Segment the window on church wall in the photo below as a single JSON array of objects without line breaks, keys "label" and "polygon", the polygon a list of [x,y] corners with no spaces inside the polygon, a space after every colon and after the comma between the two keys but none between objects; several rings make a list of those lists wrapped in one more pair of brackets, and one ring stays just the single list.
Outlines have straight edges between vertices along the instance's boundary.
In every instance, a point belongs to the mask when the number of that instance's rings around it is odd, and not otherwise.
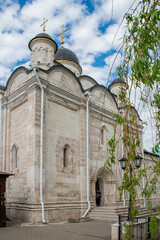
[{"label": "window on church wall", "polygon": [[102,126],[100,130],[100,143],[101,147],[102,145],[106,145],[106,127],[104,126]]},{"label": "window on church wall", "polygon": [[68,149],[66,146],[63,150],[63,167],[67,167],[68,159]]},{"label": "window on church wall", "polygon": [[18,167],[18,147],[14,144],[12,147],[11,153],[12,151],[12,170],[19,168]]},{"label": "window on church wall", "polygon": [[107,144],[108,140],[107,137],[108,133],[107,135],[108,131],[105,125],[103,125],[100,130],[100,146],[104,148],[107,148]]},{"label": "window on church wall", "polygon": [[63,170],[71,170],[72,172],[73,162],[73,151],[70,145],[69,144],[65,144],[63,148],[62,155],[62,166]]},{"label": "window on church wall", "polygon": [[100,137],[101,145],[104,145],[104,129],[102,127]]}]

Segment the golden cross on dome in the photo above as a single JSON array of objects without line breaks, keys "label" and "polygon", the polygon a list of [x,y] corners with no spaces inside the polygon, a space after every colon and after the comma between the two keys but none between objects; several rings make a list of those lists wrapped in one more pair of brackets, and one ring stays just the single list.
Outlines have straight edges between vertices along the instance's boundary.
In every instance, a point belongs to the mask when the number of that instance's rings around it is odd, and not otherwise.
[{"label": "golden cross on dome", "polygon": [[60,37],[58,36],[62,35],[61,45],[63,46],[64,42],[64,33],[70,29],[68,28],[64,30],[64,25],[62,25],[62,32],[55,37]]},{"label": "golden cross on dome", "polygon": [[42,27],[43,25],[43,32],[45,32],[45,24],[48,20],[47,18],[45,21],[45,18],[43,18],[43,22],[40,26]]}]

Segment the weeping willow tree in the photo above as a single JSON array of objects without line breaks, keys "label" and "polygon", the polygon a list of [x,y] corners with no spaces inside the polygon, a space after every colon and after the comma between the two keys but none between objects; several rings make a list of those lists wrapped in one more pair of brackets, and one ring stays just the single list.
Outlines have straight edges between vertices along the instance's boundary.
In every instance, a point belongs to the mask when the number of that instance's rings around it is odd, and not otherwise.
[{"label": "weeping willow tree", "polygon": [[[130,204],[129,223],[126,227],[125,239],[131,239],[131,230],[133,226],[134,217],[139,213],[136,207],[137,188],[140,188],[140,181],[143,177],[145,180],[145,184],[141,192],[141,196],[146,199],[149,210],[152,208],[152,196],[155,194],[160,175],[160,148],[160,61],[159,57],[160,53],[160,4],[159,0],[143,0],[138,3],[136,7],[125,15],[126,25],[122,43],[119,52],[123,52],[123,60],[117,69],[117,75],[125,80],[129,87],[128,91],[122,87],[117,97],[120,106],[121,112],[114,116],[116,121],[114,135],[109,141],[110,151],[110,156],[106,163],[110,166],[115,162],[115,151],[117,144],[116,137],[116,133],[118,126],[123,126],[123,133],[121,136],[124,152],[124,157],[127,158],[125,172],[123,176],[122,183],[119,189],[121,194],[123,191],[128,192],[132,200]],[[137,128],[137,122],[133,108],[134,104],[138,108],[145,109],[150,116],[153,131],[155,132],[155,142],[151,152],[158,157],[155,162],[154,158],[149,170],[146,166],[145,168],[145,161],[142,167],[133,174],[134,163],[137,153],[141,148],[141,137],[136,130]],[[160,212],[160,202],[157,208],[157,215],[152,215],[150,223],[150,230],[152,239],[157,239],[157,230],[159,223],[157,216]],[[137,97],[133,102],[133,95]]]}]

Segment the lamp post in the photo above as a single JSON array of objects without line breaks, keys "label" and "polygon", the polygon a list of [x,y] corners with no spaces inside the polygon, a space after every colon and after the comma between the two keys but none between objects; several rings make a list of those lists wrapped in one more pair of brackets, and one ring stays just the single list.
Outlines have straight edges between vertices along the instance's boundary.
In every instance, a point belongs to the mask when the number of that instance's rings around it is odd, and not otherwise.
[{"label": "lamp post", "polygon": [[[142,161],[142,157],[139,155],[137,155],[134,160],[135,169],[138,169],[141,165]],[[128,160],[124,156],[119,160],[121,168],[124,170],[126,169],[126,165]],[[128,213],[128,221],[130,220],[130,216],[132,201],[132,197],[130,192],[129,206]],[[131,165],[130,164],[129,168],[132,176],[132,171],[134,170]]]}]

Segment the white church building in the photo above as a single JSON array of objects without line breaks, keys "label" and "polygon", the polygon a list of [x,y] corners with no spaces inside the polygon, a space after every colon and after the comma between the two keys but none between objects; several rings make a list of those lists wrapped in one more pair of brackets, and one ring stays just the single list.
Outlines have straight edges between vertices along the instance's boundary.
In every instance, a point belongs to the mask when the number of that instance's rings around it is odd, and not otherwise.
[{"label": "white church building", "polygon": [[[92,77],[86,75],[82,75],[82,70],[77,57],[74,52],[62,46],[59,48],[51,36],[43,32],[35,36],[29,43],[29,48],[31,52],[30,69],[23,67],[17,68],[11,75],[5,87],[0,86],[1,108],[0,171],[12,173],[15,174],[7,179],[7,191],[6,195],[7,211],[7,216],[9,217],[31,222],[49,221],[54,222],[61,221],[65,221],[69,218],[77,218],[86,215],[89,210],[95,208],[96,204],[96,187],[102,192],[101,206],[108,206],[112,205],[117,206],[123,205],[119,198],[118,188],[121,182],[122,171],[118,160],[122,157],[121,144],[119,142],[116,152],[116,161],[114,166],[110,169],[104,166],[109,155],[108,148],[108,140],[112,137],[114,124],[113,113],[117,113],[118,107],[116,96],[121,86],[128,87],[123,79],[115,79],[108,88],[98,84]],[[135,109],[135,115],[137,119],[137,126],[140,139],[142,138],[143,127],[142,122]],[[149,154],[148,157],[148,162],[150,161]]]}]

